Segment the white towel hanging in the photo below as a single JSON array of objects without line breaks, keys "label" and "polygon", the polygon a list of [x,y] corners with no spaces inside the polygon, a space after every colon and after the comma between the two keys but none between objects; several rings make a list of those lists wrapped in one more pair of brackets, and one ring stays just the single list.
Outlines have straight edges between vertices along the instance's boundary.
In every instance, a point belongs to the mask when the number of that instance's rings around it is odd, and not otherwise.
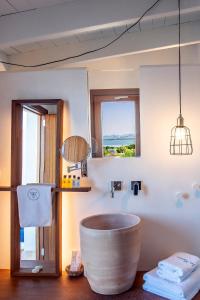
[{"label": "white towel hanging", "polygon": [[18,204],[19,212],[19,219],[21,227],[42,227],[51,226],[52,220],[52,196],[51,191],[52,185],[44,185],[34,184],[32,185],[22,185],[17,187]]}]

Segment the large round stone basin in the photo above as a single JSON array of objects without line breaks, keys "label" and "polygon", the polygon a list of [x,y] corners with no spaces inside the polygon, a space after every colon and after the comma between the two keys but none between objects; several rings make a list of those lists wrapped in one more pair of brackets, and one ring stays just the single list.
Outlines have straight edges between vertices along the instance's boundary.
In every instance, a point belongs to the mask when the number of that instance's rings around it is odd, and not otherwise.
[{"label": "large round stone basin", "polygon": [[140,253],[141,237],[141,220],[137,215],[117,213],[119,214],[108,214],[94,215],[86,218],[81,221],[80,226],[81,252],[86,276],[92,290],[98,293],[108,295],[119,294],[131,288],[134,282]]}]

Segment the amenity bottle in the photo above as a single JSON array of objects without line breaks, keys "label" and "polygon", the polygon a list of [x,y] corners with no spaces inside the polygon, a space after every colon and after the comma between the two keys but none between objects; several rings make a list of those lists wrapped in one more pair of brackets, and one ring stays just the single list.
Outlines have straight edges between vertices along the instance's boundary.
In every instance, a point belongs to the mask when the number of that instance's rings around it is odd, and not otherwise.
[{"label": "amenity bottle", "polygon": [[68,175],[67,182],[66,188],[67,187],[68,188],[72,188],[72,180],[71,175]]},{"label": "amenity bottle", "polygon": [[80,177],[77,177],[76,183],[76,187],[79,188],[80,188]]},{"label": "amenity bottle", "polygon": [[76,180],[76,175],[73,175],[72,184],[73,189],[75,186],[76,188],[76,184],[77,178]]},{"label": "amenity bottle", "polygon": [[62,183],[62,187],[65,188],[67,187],[67,176],[65,174],[63,177]]}]

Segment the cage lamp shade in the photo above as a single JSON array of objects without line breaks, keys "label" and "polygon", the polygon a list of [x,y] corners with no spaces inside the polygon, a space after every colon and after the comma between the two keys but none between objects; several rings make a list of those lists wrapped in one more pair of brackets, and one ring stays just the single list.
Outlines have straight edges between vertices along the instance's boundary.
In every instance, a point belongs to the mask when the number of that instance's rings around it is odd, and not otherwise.
[{"label": "cage lamp shade", "polygon": [[177,119],[177,125],[173,127],[171,131],[170,148],[170,154],[173,155],[191,155],[193,152],[192,140],[191,137],[190,130],[188,127],[184,126],[184,120],[181,113]]}]

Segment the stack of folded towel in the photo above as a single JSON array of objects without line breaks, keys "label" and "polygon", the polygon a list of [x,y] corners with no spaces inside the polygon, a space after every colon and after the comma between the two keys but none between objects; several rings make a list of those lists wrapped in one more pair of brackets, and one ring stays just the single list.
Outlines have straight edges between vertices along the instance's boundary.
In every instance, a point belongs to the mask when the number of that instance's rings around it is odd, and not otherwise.
[{"label": "stack of folded towel", "polygon": [[200,288],[200,259],[196,256],[186,253],[182,252],[178,252],[166,259],[159,262],[158,267],[149,272],[144,275],[145,282],[142,288],[147,291],[172,300],[189,300],[193,298],[198,292]]}]

